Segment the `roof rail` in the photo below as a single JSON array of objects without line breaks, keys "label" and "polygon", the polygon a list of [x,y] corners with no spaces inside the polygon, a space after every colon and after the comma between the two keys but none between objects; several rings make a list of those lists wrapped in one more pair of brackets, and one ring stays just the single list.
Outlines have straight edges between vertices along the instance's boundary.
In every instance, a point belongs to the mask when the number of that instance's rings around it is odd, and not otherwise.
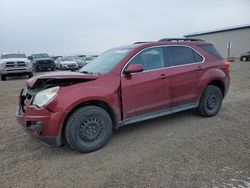
[{"label": "roof rail", "polygon": [[140,42],[136,42],[132,44],[137,44],[150,43],[154,41],[142,41]]},{"label": "roof rail", "polygon": [[168,42],[177,41],[175,42],[182,41],[205,41],[201,39],[191,38],[164,38],[162,39],[161,39],[157,42]]}]

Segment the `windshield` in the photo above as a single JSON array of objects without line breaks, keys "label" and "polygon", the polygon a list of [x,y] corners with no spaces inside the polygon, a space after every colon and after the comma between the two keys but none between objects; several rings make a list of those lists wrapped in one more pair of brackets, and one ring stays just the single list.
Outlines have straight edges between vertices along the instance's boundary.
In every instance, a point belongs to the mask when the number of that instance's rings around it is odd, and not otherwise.
[{"label": "windshield", "polygon": [[2,56],[1,54],[1,59],[5,59],[14,58],[25,58],[27,57],[23,54],[3,54]]},{"label": "windshield", "polygon": [[127,48],[129,49],[112,49],[105,52],[96,58],[79,70],[79,72],[88,73],[97,73],[104,74],[109,72],[125,57],[131,50],[131,48]]},{"label": "windshield", "polygon": [[91,61],[96,58],[94,57],[86,57],[85,60],[87,61]]},{"label": "windshield", "polygon": [[61,61],[74,61],[73,57],[63,57],[62,56]]},{"label": "windshield", "polygon": [[47,54],[34,54],[32,55],[34,59],[43,58],[49,58],[51,57]]}]

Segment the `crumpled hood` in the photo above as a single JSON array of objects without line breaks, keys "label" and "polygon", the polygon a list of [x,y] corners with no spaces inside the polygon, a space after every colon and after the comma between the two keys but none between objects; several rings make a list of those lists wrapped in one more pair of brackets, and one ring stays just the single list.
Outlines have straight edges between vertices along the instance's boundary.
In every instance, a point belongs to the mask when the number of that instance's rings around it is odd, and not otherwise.
[{"label": "crumpled hood", "polygon": [[26,86],[29,88],[33,88],[38,87],[41,85],[52,85],[52,84],[56,86],[57,85],[62,85],[76,83],[84,82],[97,79],[100,76],[96,75],[90,75],[77,72],[64,71],[60,71],[60,72],[47,73],[36,76],[33,77],[26,81]]}]

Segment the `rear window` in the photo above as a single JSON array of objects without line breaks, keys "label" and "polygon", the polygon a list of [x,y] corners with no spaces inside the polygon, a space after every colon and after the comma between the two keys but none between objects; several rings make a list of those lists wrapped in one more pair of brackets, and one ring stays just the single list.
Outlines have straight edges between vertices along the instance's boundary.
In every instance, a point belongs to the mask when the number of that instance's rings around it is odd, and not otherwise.
[{"label": "rear window", "polygon": [[204,50],[211,54],[220,59],[224,59],[223,58],[215,48],[214,46],[210,44],[211,45],[199,45],[199,47],[200,47]]}]

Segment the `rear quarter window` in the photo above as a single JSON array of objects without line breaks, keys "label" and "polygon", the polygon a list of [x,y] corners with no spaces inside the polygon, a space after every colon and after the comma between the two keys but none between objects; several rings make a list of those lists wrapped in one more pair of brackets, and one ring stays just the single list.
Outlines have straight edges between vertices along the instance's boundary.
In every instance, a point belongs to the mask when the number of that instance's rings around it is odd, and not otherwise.
[{"label": "rear quarter window", "polygon": [[168,61],[168,65],[171,66],[175,66],[189,64],[202,62],[203,60],[202,56],[201,56],[196,52],[190,48],[185,46],[169,46],[164,48],[166,50],[166,54]]},{"label": "rear quarter window", "polygon": [[219,59],[223,59],[223,58],[220,54],[212,44],[209,44],[205,45],[200,45],[198,46],[212,55],[218,58]]}]

